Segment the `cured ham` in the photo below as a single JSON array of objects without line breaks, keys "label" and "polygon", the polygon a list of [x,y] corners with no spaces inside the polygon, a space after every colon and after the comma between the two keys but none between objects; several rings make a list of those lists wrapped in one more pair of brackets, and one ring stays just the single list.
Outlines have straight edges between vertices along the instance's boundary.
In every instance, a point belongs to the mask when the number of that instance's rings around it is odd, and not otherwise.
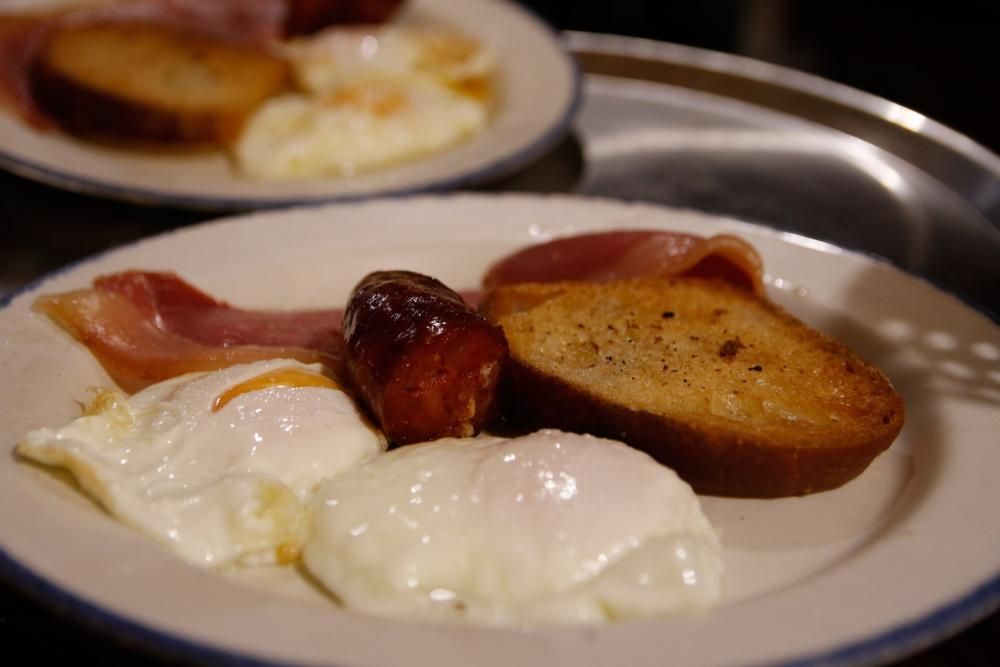
[{"label": "cured ham", "polygon": [[483,280],[483,287],[487,290],[506,284],[533,282],[579,281],[606,281],[655,275],[670,276],[692,276],[720,278],[758,294],[763,294],[763,263],[757,251],[747,242],[731,235],[718,235],[707,238],[683,233],[646,230],[629,230],[591,233],[562,238],[526,248],[499,261],[489,268]]},{"label": "cured ham", "polygon": [[0,17],[0,102],[20,115],[23,119],[39,129],[50,128],[51,123],[40,110],[34,100],[31,89],[29,70],[36,56],[42,47],[48,34],[49,22],[38,17]]},{"label": "cured ham", "polygon": [[34,126],[43,129],[53,125],[40,109],[31,91],[31,68],[52,32],[64,27],[110,22],[149,23],[197,33],[229,41],[265,45],[284,36],[314,31],[332,23],[379,22],[387,19],[398,7],[400,0],[111,0],[43,14],[27,15],[0,15],[0,100]]},{"label": "cured ham", "polygon": [[38,106],[31,89],[31,68],[52,32],[61,28],[90,23],[119,22],[140,22],[171,26],[233,41],[265,43],[280,36],[287,11],[287,0],[140,0],[129,0],[88,5],[45,14],[0,16],[0,100],[34,126],[43,129],[53,125]]},{"label": "cured ham", "polygon": [[402,4],[402,0],[287,0],[288,12],[285,22],[285,33],[291,35],[310,33],[329,25],[351,23],[380,23],[388,19]]},{"label": "cured ham", "polygon": [[228,347],[242,345],[289,346],[306,348],[335,355],[339,349],[338,341],[343,314],[342,310],[264,311],[238,309],[199,290],[172,273],[160,272],[126,271],[97,278],[93,285],[98,291],[123,295],[147,319],[154,319],[160,328],[175,335],[210,346]]},{"label": "cured ham", "polygon": [[99,278],[94,288],[40,297],[34,306],[87,346],[121,388],[132,393],[155,382],[189,372],[219,369],[235,364],[271,358],[293,358],[306,363],[322,362],[338,373],[342,366],[340,328],[343,311],[251,311],[234,308],[199,291],[173,274],[132,271]]},{"label": "cured ham", "polygon": [[[264,311],[239,309],[204,293],[172,273],[127,271],[96,278],[93,288],[40,297],[34,305],[88,347],[122,388],[132,392],[152,383],[187,372],[218,369],[234,364],[279,357],[326,363],[338,376],[346,377],[341,330],[344,313],[338,309],[303,311]],[[720,277],[755,293],[763,294],[761,258],[750,244],[732,236],[722,235],[706,238],[662,231],[613,231],[568,237],[520,250],[492,265],[482,281],[485,289],[518,282],[548,282],[568,280],[609,280],[650,275]],[[460,295],[472,308],[479,302],[480,292],[464,291]]]}]

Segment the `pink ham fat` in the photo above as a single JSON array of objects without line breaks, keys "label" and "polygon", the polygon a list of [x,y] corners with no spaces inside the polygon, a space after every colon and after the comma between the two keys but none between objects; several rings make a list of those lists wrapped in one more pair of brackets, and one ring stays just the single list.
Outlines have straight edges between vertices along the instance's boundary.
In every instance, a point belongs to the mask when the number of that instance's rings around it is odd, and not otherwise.
[{"label": "pink ham fat", "polygon": [[52,31],[60,28],[93,23],[122,22],[138,22],[169,26],[232,41],[264,44],[280,36],[288,9],[288,0],[124,0],[85,6],[44,15],[0,16],[0,100],[28,122],[42,130],[53,125],[37,106],[31,91],[31,67]]},{"label": "pink ham fat", "polygon": [[173,274],[130,271],[97,278],[94,288],[40,297],[34,304],[35,310],[45,314],[85,345],[95,356],[122,389],[132,392],[159,381],[185,373],[212,370],[268,358],[293,358],[306,363],[322,362],[336,373],[342,368],[340,326],[343,315],[341,310],[288,312],[240,310],[206,295]]},{"label": "pink ham fat", "polygon": [[758,294],[763,294],[763,263],[755,249],[743,240],[729,235],[718,235],[707,238],[682,233],[646,230],[628,230],[590,233],[562,238],[526,248],[503,259],[491,266],[483,280],[483,287],[487,290],[512,283],[575,281],[604,281],[651,276],[696,276],[722,279]]},{"label": "pink ham fat", "polygon": [[[204,293],[170,272],[127,271],[96,278],[93,288],[39,297],[34,306],[87,346],[122,388],[129,392],[182,373],[210,370],[267,358],[294,358],[307,363],[323,362],[338,374],[342,373],[342,310],[272,311],[239,309]],[[718,278],[763,295],[762,261],[752,246],[734,236],[722,235],[705,238],[679,233],[636,230],[593,233],[559,239],[517,251],[491,266],[482,281],[485,290],[512,283],[576,280],[609,280],[653,275],[667,277],[682,275]],[[471,305],[478,303],[481,292],[465,291],[461,295]]]}]

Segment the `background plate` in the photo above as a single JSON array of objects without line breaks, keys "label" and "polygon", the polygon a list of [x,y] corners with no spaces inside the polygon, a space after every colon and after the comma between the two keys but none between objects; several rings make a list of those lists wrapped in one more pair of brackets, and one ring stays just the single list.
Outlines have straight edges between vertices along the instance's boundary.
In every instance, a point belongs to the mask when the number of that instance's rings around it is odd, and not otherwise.
[{"label": "background plate", "polygon": [[[744,665],[777,662],[874,662],[896,657],[942,638],[996,607],[1000,595],[1000,527],[994,519],[1000,491],[993,481],[1000,459],[995,443],[995,416],[1000,397],[1000,333],[994,324],[956,299],[885,264],[810,239],[705,214],[587,199],[506,195],[410,199],[256,215],[187,229],[151,239],[83,262],[18,294],[0,314],[0,361],[7,380],[0,389],[0,443],[9,449],[31,427],[62,424],[75,415],[88,387],[108,380],[90,354],[28,308],[35,294],[83,286],[100,273],[132,267],[175,270],[209,292],[243,306],[292,308],[339,304],[362,274],[376,268],[407,268],[431,273],[457,288],[475,286],[486,263],[512,249],[559,234],[609,227],[667,228],[706,234],[726,231],[747,237],[763,253],[772,297],[802,318],[842,340],[886,371],[906,400],[909,415],[901,437],[861,477],[838,490],[806,497],[766,501],[704,498],[705,511],[722,532],[728,571],[726,603],[705,615],[624,623],[598,628],[552,628],[529,633],[405,624],[369,618],[341,610],[288,569],[221,576],[193,569],[102,514],[64,483],[11,457],[0,458],[0,541],[5,571],[25,586],[121,635],[186,656],[247,658],[260,661],[380,665],[442,664],[662,664],[665,655],[678,664]],[[423,222],[419,240],[406,241],[415,220]]]},{"label": "background plate", "polygon": [[533,160],[559,139],[570,121],[579,96],[579,76],[571,57],[565,52],[558,37],[545,24],[513,3],[499,0],[409,0],[393,22],[451,26],[485,43],[498,56],[498,100],[487,130],[454,148],[394,167],[350,177],[283,182],[260,182],[239,177],[221,152],[190,155],[144,152],[115,148],[81,140],[56,132],[39,132],[11,114],[0,114],[0,167],[57,187],[138,203],[207,209],[246,209],[350,199],[468,186],[509,173]]}]

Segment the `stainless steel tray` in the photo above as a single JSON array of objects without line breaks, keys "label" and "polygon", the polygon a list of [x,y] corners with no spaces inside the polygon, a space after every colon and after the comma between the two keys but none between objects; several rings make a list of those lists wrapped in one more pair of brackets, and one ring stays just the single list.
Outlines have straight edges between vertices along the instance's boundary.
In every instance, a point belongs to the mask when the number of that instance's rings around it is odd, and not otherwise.
[{"label": "stainless steel tray", "polygon": [[492,186],[499,189],[556,190],[647,201],[703,210],[764,224],[877,255],[968,300],[997,319],[1000,308],[1000,158],[969,139],[907,108],[816,77],[740,57],[676,45],[607,35],[571,33],[567,36],[586,73],[584,102],[573,135],[542,161]]}]

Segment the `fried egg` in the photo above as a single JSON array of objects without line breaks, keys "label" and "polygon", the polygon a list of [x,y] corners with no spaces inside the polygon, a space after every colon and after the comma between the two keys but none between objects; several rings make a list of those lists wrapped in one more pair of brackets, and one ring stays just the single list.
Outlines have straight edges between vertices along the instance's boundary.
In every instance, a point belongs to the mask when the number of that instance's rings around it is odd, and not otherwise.
[{"label": "fried egg", "polygon": [[538,623],[592,623],[704,609],[721,596],[723,569],[720,542],[689,486],[647,455],[618,442],[546,429],[522,438],[447,439],[395,449],[323,484],[315,499],[311,526],[302,557],[309,571],[350,608],[377,615],[424,620],[461,620],[497,625],[530,625]]},{"label": "fried egg", "polygon": [[440,86],[420,80],[395,80],[352,84],[321,95],[286,94],[269,100],[249,119],[232,151],[240,170],[246,175],[260,179],[277,180],[327,176],[347,176],[422,156],[448,147],[481,130],[487,122],[486,105]]},{"label": "fried egg", "polygon": [[286,47],[285,53],[292,64],[296,79],[303,89],[312,93],[330,92],[344,86],[373,81],[424,78],[451,88],[458,92],[481,98],[487,97],[491,88],[490,83],[496,69],[496,60],[493,52],[480,42],[464,35],[441,29],[394,25],[347,28],[341,27],[329,29],[311,38],[295,40]]},{"label": "fried egg", "polygon": [[308,503],[320,482],[385,449],[386,442],[320,364],[307,365],[291,360],[268,360],[205,373],[193,373],[155,384],[129,398],[115,389],[99,389],[82,417],[59,429],[44,428],[31,432],[17,445],[17,454],[40,463],[69,469],[83,490],[120,521],[144,533],[193,564],[215,568],[234,564],[283,563],[296,559],[305,534]]},{"label": "fried egg", "polygon": [[230,152],[242,174],[265,181],[353,175],[411,160],[449,148],[482,131],[488,123],[495,60],[491,52],[476,40],[448,32],[399,26],[376,28],[335,28],[317,36],[290,42],[285,51],[301,90],[266,100],[248,119]]}]

